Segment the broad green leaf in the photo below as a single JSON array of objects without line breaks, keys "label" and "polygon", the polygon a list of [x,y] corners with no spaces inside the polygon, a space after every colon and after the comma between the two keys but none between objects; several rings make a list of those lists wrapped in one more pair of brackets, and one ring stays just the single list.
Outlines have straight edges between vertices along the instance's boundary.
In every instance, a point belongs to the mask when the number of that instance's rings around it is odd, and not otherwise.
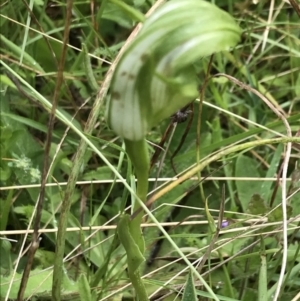
[{"label": "broad green leaf", "polygon": [[[33,295],[43,297],[51,296],[52,278],[49,270],[36,269],[31,271],[24,296],[26,298]],[[62,283],[62,296],[65,297],[69,295],[78,293],[78,289],[77,284],[69,280],[65,274]],[[16,300],[22,276],[22,274],[16,273],[13,279],[14,280],[10,291],[9,298]],[[7,277],[0,276],[0,281],[1,285],[0,294],[1,300],[5,297],[10,283],[12,280],[12,274]]]},{"label": "broad green leaf", "polygon": [[50,267],[52,266],[54,262],[55,254],[53,251],[49,251],[42,249],[38,249],[35,254],[35,260],[39,261],[39,267],[46,268]]},{"label": "broad green leaf", "polygon": [[89,181],[98,180],[108,180],[108,181],[113,178],[111,171],[108,166],[101,166],[96,169],[85,173],[83,177],[83,180]]},{"label": "broad green leaf", "polygon": [[269,209],[263,198],[258,194],[253,194],[248,205],[247,212],[254,215],[262,215],[266,213],[267,213],[268,209]]},{"label": "broad green leaf", "polygon": [[40,6],[44,5],[44,1],[42,0],[34,0],[35,5],[39,5]]},{"label": "broad green leaf", "polygon": [[[0,275],[3,276],[1,275],[5,276],[10,274],[13,268],[12,257],[11,259],[12,251],[12,247],[11,242],[6,239],[7,238],[2,238],[0,241],[0,250],[1,254],[0,259]],[[0,284],[1,286],[1,281]],[[0,290],[1,292],[1,287]]]},{"label": "broad green leaf", "polygon": [[195,287],[192,274],[190,271],[187,282],[185,287],[183,296],[182,301],[196,301],[198,300],[196,294]]},{"label": "broad green leaf", "polygon": [[37,60],[27,53],[22,51],[21,47],[20,47],[5,37],[4,35],[0,34],[0,39],[2,47],[6,47],[18,58],[22,56],[23,54],[24,62],[36,70],[39,70],[40,72],[44,72],[42,67],[37,63]]},{"label": "broad green leaf", "polygon": [[[236,184],[238,195],[239,200],[242,206],[244,213],[248,207],[248,204],[252,195],[260,191],[261,183],[258,181],[251,181],[251,185],[249,185],[249,181],[242,180],[240,181],[236,181]],[[257,168],[257,162],[249,157],[243,155],[239,155],[236,162],[235,173],[235,177],[260,177]]]},{"label": "broad green leaf", "polygon": [[[13,211],[17,214],[21,216],[22,216],[23,219],[25,217],[28,221],[33,214],[34,206],[30,205],[24,205],[22,206],[18,206],[14,207]],[[45,224],[50,220],[52,225],[55,226],[55,224],[52,218],[53,217],[52,214],[45,210],[42,210],[41,221],[41,222]]]},{"label": "broad green leaf", "polygon": [[[102,16],[103,19],[110,20],[117,23],[122,26],[126,28],[131,28],[133,24],[133,22],[131,18],[124,10],[120,9],[117,5],[113,3],[107,2],[105,5],[105,7]],[[102,24],[105,24],[107,27],[110,24],[102,21]]]},{"label": "broad green leaf", "polygon": [[109,0],[115,4],[129,16],[134,20],[141,22],[145,22],[144,21],[145,18],[143,14],[129,5],[125,3],[123,2],[125,1],[115,0]]},{"label": "broad green leaf", "polygon": [[[280,163],[281,154],[283,149],[283,145],[281,144],[280,143],[277,147],[275,152],[272,157],[272,162],[271,160],[270,166],[265,176],[266,178],[273,177],[274,177],[278,168],[278,166]],[[261,185],[260,196],[268,202],[273,192],[273,191],[271,188],[273,184],[273,182],[271,181],[263,181]]]},{"label": "broad green leaf", "polygon": [[[282,207],[280,206],[279,206],[274,210],[272,211],[268,217],[269,222],[275,222],[282,221],[283,217],[282,211]],[[287,219],[291,218],[293,211],[293,207],[289,205],[288,204],[286,209],[287,211]]]},{"label": "broad green leaf", "polygon": [[91,301],[93,300],[92,297],[90,286],[88,281],[85,275],[86,274],[81,274],[78,280],[78,285],[80,297],[81,301]]},{"label": "broad green leaf", "polygon": [[[13,190],[10,190],[6,197],[7,198],[0,198],[0,230],[5,230],[7,225],[7,223],[9,216],[10,208],[13,202]],[[0,170],[1,172],[1,168]]]},{"label": "broad green leaf", "polygon": [[114,131],[123,138],[130,140],[141,140],[151,128],[193,100],[198,94],[196,73],[192,65],[201,58],[223,50],[227,50],[238,42],[240,35],[240,30],[231,16],[208,2],[195,0],[175,0],[168,2],[147,19],[138,35],[122,56],[117,66],[112,79],[111,92],[106,114],[109,124]]}]

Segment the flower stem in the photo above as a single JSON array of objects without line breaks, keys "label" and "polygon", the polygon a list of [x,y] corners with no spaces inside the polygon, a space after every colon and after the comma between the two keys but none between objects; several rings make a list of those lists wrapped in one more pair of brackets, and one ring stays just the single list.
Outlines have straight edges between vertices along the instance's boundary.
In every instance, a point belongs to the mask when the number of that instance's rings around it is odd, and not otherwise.
[{"label": "flower stem", "polygon": [[[128,240],[132,239],[137,246],[140,253],[143,255],[145,250],[145,244],[141,228],[141,224],[143,215],[143,210],[132,220],[128,221],[128,233],[120,239],[125,248],[127,255],[128,270],[130,279],[134,287],[139,300],[144,301],[148,300],[147,292],[140,275],[139,267],[136,267],[130,258],[136,258],[131,256],[138,255],[131,252],[138,253],[135,249],[128,245]],[[134,167],[137,180],[137,196],[145,203],[147,198],[148,188],[148,176],[150,163],[146,140],[133,141],[125,140],[126,151]],[[132,207],[133,212],[139,209],[141,206],[139,202],[135,200]],[[122,233],[122,229],[119,229],[119,233]]]}]

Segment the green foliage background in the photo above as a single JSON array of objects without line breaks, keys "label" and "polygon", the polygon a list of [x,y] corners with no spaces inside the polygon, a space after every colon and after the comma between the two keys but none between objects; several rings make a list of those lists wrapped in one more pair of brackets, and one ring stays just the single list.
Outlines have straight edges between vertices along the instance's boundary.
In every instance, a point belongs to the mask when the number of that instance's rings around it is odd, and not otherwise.
[{"label": "green foliage background", "polygon": [[[262,266],[266,270],[266,290],[270,299],[276,288],[282,256],[280,225],[264,225],[254,233],[253,224],[259,223],[261,216],[269,215],[269,221],[280,222],[282,217],[280,208],[267,215],[281,202],[281,188],[273,181],[263,181],[278,175],[283,158],[283,145],[265,145],[242,153],[238,153],[210,165],[202,172],[202,176],[212,175],[215,179],[203,182],[203,191],[213,217],[217,220],[224,184],[225,188],[225,217],[230,223],[228,230],[221,234],[218,240],[219,249],[212,252],[201,273],[222,300],[258,300]],[[11,73],[1,63],[0,76],[1,83],[0,100],[1,111],[0,156],[0,232],[1,300],[5,298],[11,281],[10,300],[16,300],[21,276],[27,259],[27,252],[17,262],[24,238],[26,247],[31,243],[31,233],[25,239],[22,230],[26,230],[39,194],[42,166],[49,114],[35,98],[27,87],[20,85],[30,98],[23,95],[11,78]],[[285,111],[294,135],[299,134],[300,82],[299,17],[290,5],[276,0],[268,35],[266,31],[270,8],[270,1],[219,1],[215,4],[232,15],[243,30],[241,43],[232,51],[214,55],[211,74],[226,73],[258,90]],[[113,1],[76,1],[74,5],[69,45],[64,73],[65,78],[58,105],[61,112],[73,125],[82,133],[96,93],[85,66],[87,56],[80,46],[82,42],[86,45],[95,79],[100,87],[108,69],[136,24],[137,16],[123,9]],[[54,91],[57,71],[56,63],[43,35],[47,37],[57,59],[60,59],[65,18],[65,5],[59,2],[37,0],[27,1],[44,32],[30,17],[24,1],[1,1],[0,38],[1,60],[51,103]],[[214,78],[207,84],[201,117],[200,154],[202,158],[243,140],[252,141],[285,135],[285,128],[270,109],[256,96],[221,78]],[[67,232],[62,300],[85,300],[80,291],[88,282],[93,300],[133,300],[132,289],[124,286],[128,283],[125,252],[114,239],[115,229],[98,231],[90,237],[94,229]],[[116,216],[130,201],[130,194],[116,179],[111,169],[89,147],[72,199],[72,204],[68,227],[89,227],[116,224]],[[169,234],[185,253],[196,251],[189,257],[191,261],[203,255],[212,237],[205,212],[203,195],[196,188],[186,195],[187,190],[196,182],[191,180],[174,188],[156,202],[152,209],[157,219],[162,223],[168,218],[172,221],[195,220],[205,222],[199,225],[178,226],[169,230]],[[47,187],[40,227],[48,229],[56,228],[65,187],[80,137],[71,129],[60,146],[67,125],[57,119],[54,128],[49,161],[53,161],[48,182],[55,184]],[[290,300],[297,294],[299,285],[299,250],[298,217],[300,213],[299,182],[299,146],[294,144],[288,172],[292,179],[289,183],[288,194],[296,193],[288,200],[288,216],[295,219],[288,233],[289,242],[287,275],[280,300]],[[40,248],[36,254],[25,296],[33,300],[50,300],[56,236],[54,232],[41,234]],[[92,136],[87,136],[132,187],[131,166],[122,150],[122,143],[109,128],[104,119],[104,106]],[[179,261],[159,270],[165,264],[178,258],[168,243],[164,241],[153,265],[144,267],[143,273],[153,272],[145,281],[149,295],[183,269],[185,265]],[[196,142],[199,102],[195,100],[193,121],[185,141],[174,161],[177,171],[183,171],[196,162]],[[171,155],[177,147],[185,130],[186,124],[178,124],[159,178],[174,177],[170,162]],[[165,293],[172,292],[176,294],[188,279],[188,286],[191,280],[186,271],[167,284]],[[123,1],[138,13],[145,14],[155,1],[129,0]],[[170,120],[166,120],[149,132],[147,139],[158,144]],[[148,257],[159,234],[155,228],[146,228],[145,233]],[[199,75],[199,87],[204,83],[209,57],[194,63]],[[237,257],[223,263],[261,236],[265,239],[264,244],[258,243]],[[196,293],[201,300],[207,300],[208,296],[199,283],[195,283]],[[266,268],[261,259],[262,252],[268,260]],[[150,179],[156,176],[157,168],[152,168]],[[184,207],[170,213],[177,203]],[[175,300],[174,296],[167,296],[162,300]],[[19,234],[7,234],[9,230],[19,231]],[[154,151],[153,144],[149,144],[149,151]],[[86,99],[90,100],[78,111]]]}]

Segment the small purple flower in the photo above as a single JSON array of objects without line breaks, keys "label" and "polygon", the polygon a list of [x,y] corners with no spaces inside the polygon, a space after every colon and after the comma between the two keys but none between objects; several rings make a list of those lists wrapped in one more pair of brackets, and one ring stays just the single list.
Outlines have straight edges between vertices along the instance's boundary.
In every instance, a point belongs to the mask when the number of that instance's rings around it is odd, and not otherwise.
[{"label": "small purple flower", "polygon": [[228,226],[229,224],[230,223],[226,220],[224,220],[223,222],[222,220],[221,228],[224,228]]}]

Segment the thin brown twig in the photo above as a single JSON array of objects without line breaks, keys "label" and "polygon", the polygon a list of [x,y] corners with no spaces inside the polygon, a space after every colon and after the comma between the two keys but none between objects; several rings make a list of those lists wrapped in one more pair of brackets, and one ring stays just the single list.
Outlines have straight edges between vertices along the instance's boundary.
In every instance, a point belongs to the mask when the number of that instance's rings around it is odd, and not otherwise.
[{"label": "thin brown twig", "polygon": [[[200,97],[198,112],[197,124],[196,133],[196,163],[199,164],[201,155],[200,152],[200,146],[201,140],[200,142],[201,127],[201,123],[202,111],[204,99],[205,91],[211,77],[210,75],[210,71],[211,69],[214,56],[214,54],[213,53],[210,57],[205,76],[205,79],[203,84],[199,92],[199,99]],[[199,185],[200,191],[200,198],[201,196],[203,203],[205,199],[205,197],[204,192],[202,184]],[[197,174],[199,180],[201,177],[201,172],[200,170]]]},{"label": "thin brown twig", "polygon": [[58,70],[56,84],[53,97],[52,108],[50,114],[48,125],[48,130],[45,145],[45,151],[43,164],[41,188],[38,201],[34,225],[34,229],[32,241],[31,246],[29,250],[27,262],[22,275],[22,279],[20,285],[17,298],[18,301],[22,301],[24,299],[24,295],[29,277],[35,253],[39,247],[39,232],[40,224],[42,213],[43,205],[45,197],[45,185],[47,180],[47,176],[49,168],[49,156],[51,144],[52,136],[53,129],[55,120],[55,113],[63,81],[63,73],[65,62],[66,55],[67,51],[67,42],[68,44],[70,25],[72,16],[72,12],[73,0],[69,0],[67,4],[67,8],[65,26],[63,39],[63,43],[62,54],[58,66]]},{"label": "thin brown twig", "polygon": [[150,170],[152,169],[154,165],[158,160],[158,158],[160,154],[166,140],[172,127],[173,127],[173,123],[171,122],[170,122],[161,139],[159,143],[160,144],[156,146],[156,149],[153,155],[152,156],[150,164]]},{"label": "thin brown twig", "polygon": [[174,174],[178,174],[176,170],[176,168],[174,162],[173,163],[174,158],[177,154],[181,148],[183,144],[184,143],[189,131],[193,121],[194,113],[194,105],[192,102],[189,106],[190,108],[189,112],[190,116],[188,123],[182,136],[181,135],[181,139],[177,147],[173,153],[170,159],[173,170],[176,173]]},{"label": "thin brown twig", "polygon": [[289,0],[290,3],[298,15],[300,19],[300,5],[294,0]]},{"label": "thin brown twig", "polygon": [[275,183],[275,187],[274,187],[270,200],[270,208],[272,208],[274,203],[275,199],[280,183],[280,179],[281,179],[280,177],[282,173],[283,165],[283,163],[282,163],[279,168],[279,170],[276,177],[277,178]]}]

